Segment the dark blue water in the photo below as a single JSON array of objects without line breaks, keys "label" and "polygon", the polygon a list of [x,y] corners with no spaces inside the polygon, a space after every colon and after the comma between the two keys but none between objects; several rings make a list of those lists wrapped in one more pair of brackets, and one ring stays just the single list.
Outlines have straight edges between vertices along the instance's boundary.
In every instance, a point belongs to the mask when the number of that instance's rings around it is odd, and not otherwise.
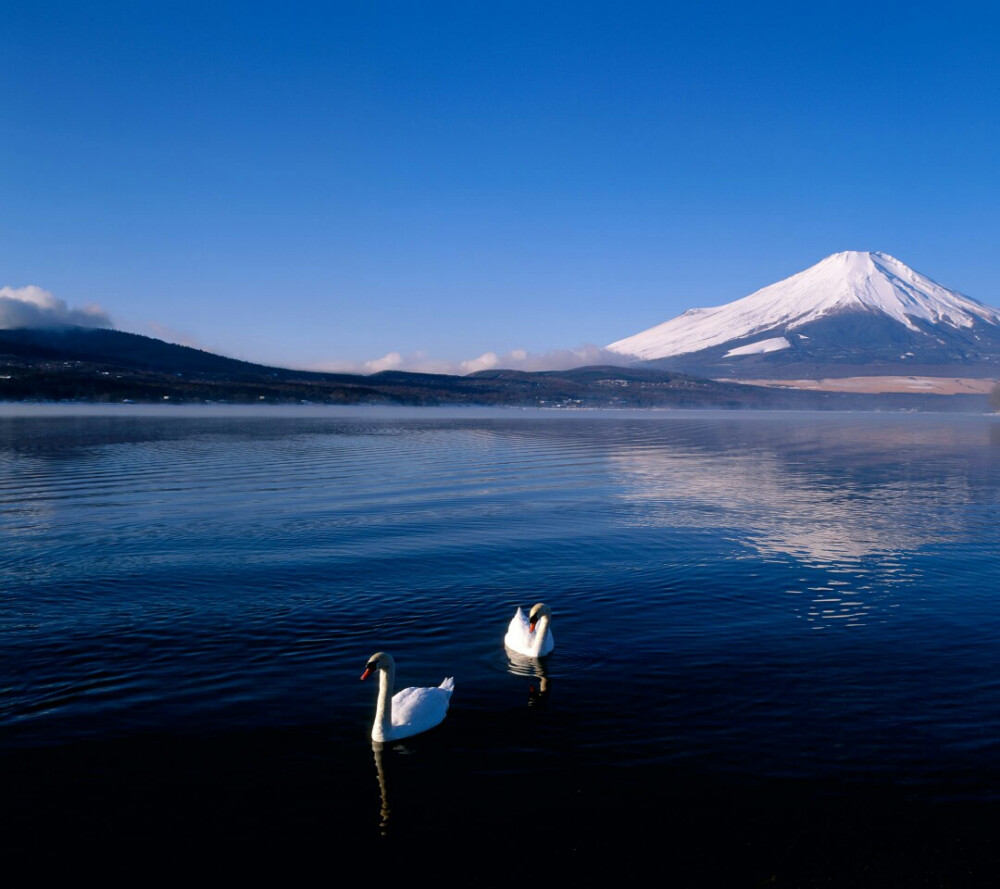
[{"label": "dark blue water", "polygon": [[[1000,546],[1000,418],[967,415],[664,412],[647,414],[331,411],[83,411],[74,416],[10,407],[0,418],[0,729],[5,850],[41,863],[52,848],[170,861],[193,850],[227,869],[333,859],[347,851],[397,864],[444,838],[464,855],[529,866],[541,836],[564,875],[601,867],[623,876],[655,860],[678,885],[926,885],[993,885],[1000,778],[1000,617],[996,592]],[[399,685],[433,685],[452,675],[457,687],[445,722],[426,734],[375,750],[368,738],[377,688],[358,679],[368,657],[379,649],[395,655]],[[501,641],[514,610],[540,600],[552,606],[556,650],[541,662],[512,663]]]}]

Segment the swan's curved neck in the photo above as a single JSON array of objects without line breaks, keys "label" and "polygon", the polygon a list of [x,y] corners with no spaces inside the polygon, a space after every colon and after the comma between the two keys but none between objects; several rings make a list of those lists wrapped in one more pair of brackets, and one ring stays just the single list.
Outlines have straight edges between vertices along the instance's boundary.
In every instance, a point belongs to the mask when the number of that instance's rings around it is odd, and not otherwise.
[{"label": "swan's curved neck", "polygon": [[549,624],[549,615],[543,613],[540,617],[535,627],[534,636],[532,647],[536,653],[541,650],[545,640]]},{"label": "swan's curved neck", "polygon": [[383,741],[388,738],[392,724],[392,695],[394,687],[394,664],[380,665],[379,672],[379,691],[372,733],[373,740]]}]

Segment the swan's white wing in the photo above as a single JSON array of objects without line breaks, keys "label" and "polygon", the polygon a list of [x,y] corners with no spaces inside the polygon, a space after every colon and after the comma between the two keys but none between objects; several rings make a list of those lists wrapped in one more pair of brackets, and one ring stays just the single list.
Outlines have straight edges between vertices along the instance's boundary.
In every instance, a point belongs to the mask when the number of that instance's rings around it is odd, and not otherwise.
[{"label": "swan's white wing", "polygon": [[530,647],[531,639],[528,618],[519,606],[509,624],[504,640],[505,646],[520,654],[529,654],[528,648]]},{"label": "swan's white wing", "polygon": [[392,738],[401,738],[418,733],[438,725],[444,718],[448,709],[454,685],[453,679],[449,677],[439,687],[409,687],[401,690],[392,697]]}]

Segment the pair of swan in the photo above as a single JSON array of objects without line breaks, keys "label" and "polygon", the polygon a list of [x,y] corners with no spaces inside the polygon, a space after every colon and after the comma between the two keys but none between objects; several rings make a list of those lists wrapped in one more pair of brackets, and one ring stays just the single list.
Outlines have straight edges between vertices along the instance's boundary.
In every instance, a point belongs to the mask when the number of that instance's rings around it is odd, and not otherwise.
[{"label": "pair of swan", "polygon": [[[407,687],[395,693],[395,662],[391,655],[378,651],[370,657],[360,678],[364,680],[377,671],[379,675],[379,688],[375,717],[371,733],[372,741],[383,742],[409,737],[432,728],[442,722],[446,715],[454,688],[454,677],[447,677],[437,687]],[[545,603],[536,603],[526,617],[520,606],[511,620],[504,638],[504,645],[513,652],[530,657],[541,657],[551,652],[554,646],[550,625],[552,611]]]}]

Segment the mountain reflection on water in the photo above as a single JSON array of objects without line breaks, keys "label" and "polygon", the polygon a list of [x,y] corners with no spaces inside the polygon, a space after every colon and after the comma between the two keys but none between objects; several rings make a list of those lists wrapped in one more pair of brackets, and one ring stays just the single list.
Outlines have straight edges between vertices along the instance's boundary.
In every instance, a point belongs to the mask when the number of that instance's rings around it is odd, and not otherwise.
[{"label": "mountain reflection on water", "polygon": [[[903,425],[841,422],[802,430],[777,446],[770,435],[767,441],[756,441],[745,431],[738,438],[694,446],[681,443],[631,447],[615,452],[611,460],[621,473],[622,497],[644,504],[637,520],[669,527],[679,519],[704,527],[716,526],[721,514],[734,516],[733,527],[746,529],[743,539],[762,554],[787,554],[806,562],[849,562],[873,555],[895,553],[954,538],[963,531],[964,508],[975,503],[974,465],[946,457],[961,441],[956,429],[912,430]],[[683,512],[675,507],[683,500]]]}]

